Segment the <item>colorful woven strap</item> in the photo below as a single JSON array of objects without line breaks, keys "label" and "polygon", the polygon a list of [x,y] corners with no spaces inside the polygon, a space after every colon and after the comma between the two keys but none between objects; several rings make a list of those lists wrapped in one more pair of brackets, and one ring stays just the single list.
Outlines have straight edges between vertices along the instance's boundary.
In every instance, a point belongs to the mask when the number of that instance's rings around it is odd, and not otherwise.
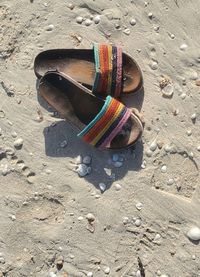
[{"label": "colorful woven strap", "polygon": [[99,44],[95,43],[94,46],[95,68],[96,72],[94,84],[93,89],[93,94],[98,95],[103,95],[101,96],[109,95],[113,96],[117,98],[120,94],[122,86],[122,48],[104,44]]},{"label": "colorful woven strap", "polygon": [[110,96],[107,96],[106,100],[100,112],[96,116],[78,135],[80,137],[86,142],[96,147],[101,149],[106,148],[117,134],[119,133],[124,125],[127,121],[131,114],[131,109],[129,109],[120,102]]}]

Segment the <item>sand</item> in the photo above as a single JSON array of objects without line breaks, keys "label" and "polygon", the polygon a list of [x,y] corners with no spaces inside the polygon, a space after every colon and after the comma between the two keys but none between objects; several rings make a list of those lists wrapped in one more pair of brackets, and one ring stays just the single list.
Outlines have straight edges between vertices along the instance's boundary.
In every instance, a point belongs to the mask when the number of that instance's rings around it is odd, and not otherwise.
[{"label": "sand", "polygon": [[[116,277],[141,276],[195,277],[200,276],[200,251],[198,243],[189,240],[186,234],[192,226],[200,227],[199,149],[200,125],[200,87],[196,85],[200,76],[200,42],[199,29],[200,5],[199,1],[170,0],[138,1],[97,0],[55,1],[1,0],[0,5],[0,162],[0,276],[13,277],[29,276],[44,277],[72,277],[93,276],[98,277],[109,276]],[[137,93],[134,104],[143,114],[145,125],[142,141],[138,142],[134,149],[117,152],[124,159],[122,167],[118,168],[113,165],[112,158],[113,152],[101,152],[88,146],[76,137],[78,131],[61,119],[54,112],[38,102],[35,76],[33,70],[34,57],[41,51],[53,48],[90,48],[94,42],[111,42],[119,45],[136,59],[143,72],[144,80],[144,90]],[[80,178],[73,170],[71,163],[79,155],[92,157],[92,172],[84,178]],[[88,25],[76,23],[76,16],[88,18],[100,14],[100,23]],[[170,96],[166,97],[159,86],[170,82]],[[88,213],[92,213],[96,219],[89,223],[86,217]],[[99,189],[99,183],[104,183],[107,187],[103,194]],[[130,19],[135,19],[136,24],[130,25]],[[154,151],[149,151],[150,144]],[[131,103],[128,97],[125,102]],[[16,143],[21,144],[16,149]]]}]

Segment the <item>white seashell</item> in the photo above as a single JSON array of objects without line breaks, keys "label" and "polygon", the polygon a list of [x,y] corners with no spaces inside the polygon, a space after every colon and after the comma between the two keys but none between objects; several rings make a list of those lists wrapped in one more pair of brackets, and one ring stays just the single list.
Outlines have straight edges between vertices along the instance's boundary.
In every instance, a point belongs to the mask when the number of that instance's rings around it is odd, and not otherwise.
[{"label": "white seashell", "polygon": [[162,95],[165,97],[172,97],[174,90],[174,86],[171,84],[169,84],[163,88],[162,91]]},{"label": "white seashell", "polygon": [[51,24],[47,26],[46,30],[48,31],[52,31],[54,28],[54,26],[55,25]]},{"label": "white seashell", "polygon": [[106,184],[102,183],[99,183],[99,187],[102,193],[103,192],[105,191],[107,187]]},{"label": "white seashell", "polygon": [[166,173],[167,169],[167,166],[165,165],[164,164],[161,168],[161,172],[164,173]]},{"label": "white seashell", "polygon": [[112,157],[112,161],[115,162],[119,160],[119,155],[117,154],[113,154]]},{"label": "white seashell", "polygon": [[95,217],[92,213],[88,213],[86,216],[86,219],[91,222],[94,221],[95,221]]},{"label": "white seashell", "polygon": [[123,166],[123,162],[118,161],[114,163],[114,166],[117,168],[119,168]]},{"label": "white seashell", "polygon": [[191,115],[191,120],[195,120],[196,118],[196,113],[195,113]]},{"label": "white seashell", "polygon": [[137,227],[141,226],[141,219],[136,219],[135,222],[135,226]]},{"label": "white seashell", "polygon": [[169,36],[173,39],[176,37],[174,36],[176,35],[172,34]]},{"label": "white seashell", "polygon": [[83,219],[82,215],[81,217],[80,215],[78,218],[78,221],[82,221]]},{"label": "white seashell", "polygon": [[87,275],[87,277],[93,277],[93,273],[92,272],[88,272]]},{"label": "white seashell", "polygon": [[78,156],[77,157],[75,163],[77,164],[81,164],[82,162],[82,156],[80,155]]},{"label": "white seashell", "polygon": [[130,35],[130,30],[131,29],[127,28],[123,30],[123,33],[127,35]]},{"label": "white seashell", "polygon": [[197,227],[192,227],[188,232],[187,234],[188,238],[195,241],[200,240],[200,229]]},{"label": "white seashell", "polygon": [[67,140],[65,140],[61,142],[60,145],[61,148],[65,148],[66,147],[68,143]]},{"label": "white seashell", "polygon": [[135,19],[131,19],[130,22],[130,23],[132,26],[136,25],[136,20]]},{"label": "white seashell", "polygon": [[121,185],[117,183],[116,185],[115,183],[115,187],[116,191],[117,191],[121,190]]},{"label": "white seashell", "polygon": [[143,206],[144,205],[140,202],[139,202],[135,205],[138,210],[141,210]]},{"label": "white seashell", "polygon": [[85,26],[90,26],[92,23],[93,22],[89,19],[86,19],[85,22]]},{"label": "white seashell", "polygon": [[185,51],[188,47],[188,45],[184,43],[181,45],[180,44],[180,49],[181,51]]},{"label": "white seashell", "polygon": [[79,16],[76,18],[76,22],[79,24],[81,24],[83,21],[83,17]]},{"label": "white seashell", "polygon": [[151,151],[155,151],[157,147],[157,143],[155,139],[150,145],[149,148]]},{"label": "white seashell", "polygon": [[110,268],[109,267],[105,267],[104,269],[104,273],[107,274],[111,273],[110,272]]},{"label": "white seashell", "polygon": [[17,148],[21,148],[23,144],[23,140],[24,139],[20,138],[14,141],[14,147]]},{"label": "white seashell", "polygon": [[91,156],[85,156],[83,159],[83,163],[89,165],[90,164],[92,159]]},{"label": "white seashell", "polygon": [[93,20],[95,24],[98,24],[100,21],[100,16],[98,15],[96,15]]},{"label": "white seashell", "polygon": [[158,68],[158,63],[154,61],[151,61],[149,65],[152,70],[157,70]]},{"label": "white seashell", "polygon": [[77,169],[76,170],[76,171],[79,175],[80,177],[84,177],[84,176],[88,175],[88,167],[84,164],[79,164]]},{"label": "white seashell", "polygon": [[144,169],[146,168],[146,161],[144,160],[141,165],[141,168]]}]

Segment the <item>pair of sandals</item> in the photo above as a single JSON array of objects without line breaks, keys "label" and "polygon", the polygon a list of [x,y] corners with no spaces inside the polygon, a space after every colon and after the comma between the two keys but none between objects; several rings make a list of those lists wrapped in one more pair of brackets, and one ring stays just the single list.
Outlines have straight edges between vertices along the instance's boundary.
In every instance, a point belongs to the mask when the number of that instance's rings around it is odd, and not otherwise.
[{"label": "pair of sandals", "polygon": [[65,49],[49,50],[42,52],[35,58],[34,69],[36,76],[40,79],[39,84],[39,93],[52,107],[58,111],[61,116],[81,130],[78,136],[88,143],[100,149],[119,149],[132,146],[141,136],[143,131],[143,126],[138,113],[122,104],[118,99],[128,94],[133,93],[140,89],[143,83],[141,70],[137,64],[129,55],[124,53],[120,47],[113,46],[105,44],[94,44],[93,49]]}]

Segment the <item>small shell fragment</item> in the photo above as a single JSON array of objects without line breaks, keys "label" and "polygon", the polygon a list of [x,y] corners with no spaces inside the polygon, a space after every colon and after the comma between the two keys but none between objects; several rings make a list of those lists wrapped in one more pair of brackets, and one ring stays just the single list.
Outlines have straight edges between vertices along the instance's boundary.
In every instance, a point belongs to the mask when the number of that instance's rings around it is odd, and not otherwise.
[{"label": "small shell fragment", "polygon": [[130,35],[130,30],[131,29],[127,28],[123,30],[123,33],[127,35]]},{"label": "small shell fragment", "polygon": [[155,139],[150,145],[149,148],[151,151],[155,151],[157,147],[157,143]]},{"label": "small shell fragment", "polygon": [[23,140],[24,139],[20,138],[14,141],[14,147],[18,149],[22,147],[23,145]]},{"label": "small shell fragment", "polygon": [[180,44],[180,49],[181,51],[185,51],[188,47],[188,45],[184,43],[181,45]]},{"label": "small shell fragment", "polygon": [[140,202],[139,202],[135,205],[138,210],[141,210],[143,206],[144,205]]},{"label": "small shell fragment", "polygon": [[164,164],[161,168],[161,172],[164,173],[166,173],[167,169],[167,166],[165,165]]},{"label": "small shell fragment", "polygon": [[162,93],[163,97],[172,97],[174,90],[174,88],[172,84],[169,84],[162,89]]},{"label": "small shell fragment", "polygon": [[200,229],[197,227],[192,227],[188,232],[187,234],[188,238],[195,241],[200,240]]}]

